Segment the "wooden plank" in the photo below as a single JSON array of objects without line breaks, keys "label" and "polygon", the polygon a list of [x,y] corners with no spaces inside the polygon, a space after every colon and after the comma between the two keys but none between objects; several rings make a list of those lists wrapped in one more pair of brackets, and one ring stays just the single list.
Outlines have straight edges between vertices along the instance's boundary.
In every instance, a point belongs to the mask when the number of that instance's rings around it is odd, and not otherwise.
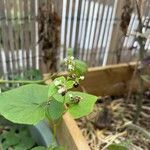
[{"label": "wooden plank", "polygon": [[[39,60],[40,54],[40,45],[38,43],[39,39],[38,30],[38,23],[36,20],[35,25],[35,42],[36,44],[35,49],[36,53],[35,51],[36,55],[35,53],[36,61],[36,69],[39,69],[40,68],[39,63],[40,65],[40,58]],[[38,16],[38,12],[40,4],[41,1],[39,0],[35,0],[35,16]]]},{"label": "wooden plank", "polygon": [[101,4],[106,2],[103,0],[100,2],[98,13],[99,12],[97,17],[98,19],[97,20],[96,29],[95,33],[94,40],[92,47],[92,51],[90,59],[90,67],[94,67],[96,64],[95,59],[97,54],[98,48],[98,41],[101,28],[102,24],[102,18],[104,11],[104,6],[105,5]]},{"label": "wooden plank", "polygon": [[80,50],[81,37],[82,33],[81,35],[83,28],[83,22],[84,16],[85,4],[85,0],[81,0],[83,1],[80,1],[80,5],[78,6],[80,6],[79,10],[79,14],[78,29],[78,34],[76,38],[76,57],[77,55],[80,59],[81,58],[80,55],[81,57]]},{"label": "wooden plank", "polygon": [[[1,43],[0,45],[0,77],[1,79],[2,75],[4,75],[3,61],[2,54],[2,48],[3,50]],[[0,34],[0,41],[2,41],[2,36]],[[1,29],[1,25],[0,23],[0,27]]]},{"label": "wooden plank", "polygon": [[10,48],[9,51],[11,58],[11,62],[9,63],[12,63],[12,69],[11,67],[12,71],[11,70],[12,73],[16,72],[15,60],[14,49],[14,39],[13,28],[11,18],[13,18],[11,12],[12,8],[11,3],[12,1],[5,0],[7,1],[5,1],[6,7],[7,16],[6,19],[7,17],[8,27],[8,36]]},{"label": "wooden plank", "polygon": [[111,18],[110,23],[110,27],[107,39],[107,42],[105,51],[103,61],[103,65],[102,63],[103,66],[107,65],[107,61],[109,53],[110,45],[113,31],[113,27],[116,17],[115,19],[117,8],[118,0],[114,0],[113,3],[114,4],[110,4],[114,6],[112,7],[110,6],[109,10],[110,8],[110,12],[109,13],[113,15],[111,17],[110,20]]},{"label": "wooden plank", "polygon": [[111,0],[106,0],[106,6],[105,4],[104,9],[102,24],[101,29],[99,37],[98,45],[97,49],[98,48],[96,57],[95,61],[96,59],[96,64],[97,66],[101,65],[102,59],[101,57],[100,57],[102,53],[103,53],[105,48],[104,49],[103,43],[106,31],[107,20],[109,11],[109,5],[108,5],[110,1]]},{"label": "wooden plank", "polygon": [[58,133],[56,133],[57,135],[57,139],[60,145],[61,145],[67,150],[90,150],[89,146],[88,146],[87,142],[83,136],[81,132],[76,123],[69,114],[70,113],[66,113],[63,117],[63,118],[56,131]]},{"label": "wooden plank", "polygon": [[[8,73],[10,73],[10,69],[9,56],[9,51],[8,40],[7,36],[8,30],[6,22],[6,18],[5,9],[4,10],[5,7],[4,0],[0,0],[0,5],[1,3],[0,8],[0,17],[4,19],[4,21],[3,19],[1,23],[2,33],[2,43],[4,44],[2,44],[4,51],[4,52],[6,59],[6,66],[5,67],[7,67],[3,70],[5,70],[5,74],[6,76],[5,76],[7,80],[7,77]],[[4,65],[2,66],[4,67]]]},{"label": "wooden plank", "polygon": [[82,27],[83,25],[81,33],[81,38],[79,48],[79,57],[82,58],[83,61],[84,53],[84,48],[86,36],[87,26],[88,22],[87,18],[89,17],[89,12],[90,4],[89,6],[90,2],[91,1],[85,1],[84,14],[83,19],[83,23]]},{"label": "wooden plank", "polygon": [[22,20],[24,17],[23,0],[22,2],[22,0],[20,1],[21,0],[18,1],[19,5],[19,9],[20,19],[20,24],[19,29],[20,35],[19,39],[20,37],[20,51],[21,49],[20,54],[21,57],[20,58],[20,67],[21,71],[24,71],[26,67],[25,56],[24,40],[24,26],[23,25],[24,21]]},{"label": "wooden plank", "polygon": [[36,22],[35,7],[35,0],[34,1],[32,0],[30,2],[30,6],[31,10],[30,8],[31,18],[30,17],[31,21],[31,31],[30,29],[31,35],[31,43],[32,57],[32,68],[35,68],[36,66],[36,49],[35,51],[36,44],[39,44],[37,43],[36,42],[36,35],[35,31],[36,33],[35,28]]},{"label": "wooden plank", "polygon": [[[85,79],[85,80],[81,82],[81,84],[85,89],[88,93],[94,94],[98,96],[113,95],[123,95],[127,93],[129,89],[131,81],[135,66],[135,63],[130,63],[128,64],[110,65],[111,66],[102,67],[91,69],[88,70],[90,71],[86,74]],[[133,84],[132,82],[133,91],[137,91],[139,87],[138,82],[137,75],[134,79]],[[148,84],[145,83],[145,87],[150,87],[150,84],[146,83]],[[148,72],[150,75],[150,70],[148,67]]]},{"label": "wooden plank", "polygon": [[100,4],[97,2],[95,2],[95,4],[93,18],[91,30],[90,40],[89,45],[87,57],[88,66],[90,66],[91,62],[90,63],[91,55],[93,52],[92,48],[94,41],[94,36],[96,31],[96,27],[97,19],[99,11],[98,12],[99,6]]},{"label": "wooden plank", "polygon": [[124,4],[125,1],[123,0],[118,0],[118,2],[116,8],[116,12],[115,19],[118,19],[114,22],[113,26],[112,37],[110,43],[110,47],[107,64],[111,64],[113,63],[113,59],[116,54],[117,45],[119,40],[122,35],[121,31],[120,30],[120,23],[122,8]]},{"label": "wooden plank", "polygon": [[89,5],[89,12],[87,24],[87,28],[85,38],[84,51],[83,56],[83,60],[87,62],[88,56],[89,47],[90,37],[91,29],[92,25],[93,15],[95,3],[92,1],[91,1]]},{"label": "wooden plank", "polygon": [[83,17],[83,13],[82,8],[85,7],[81,4],[84,2],[79,0],[78,9],[77,22],[76,31],[76,35],[74,43],[75,43],[74,50],[74,55],[75,57],[79,57],[78,43],[78,39],[81,29],[80,27],[82,18]]},{"label": "wooden plank", "polygon": [[[90,68],[89,69],[85,76],[85,80],[81,81],[81,86],[84,87],[85,91],[92,94],[99,96],[103,96],[112,95],[116,96],[127,94],[128,91],[131,83],[131,81],[136,63],[134,62],[132,62],[127,64],[127,63],[115,65],[109,65],[104,67],[100,67]],[[133,92],[137,91],[139,87],[138,81],[138,77],[136,76],[132,82]],[[146,88],[150,87],[150,84],[146,83],[145,84],[145,88]],[[147,68],[147,72],[150,76],[150,68]],[[64,73],[60,73],[59,76],[62,75],[66,75],[65,71]],[[81,91],[81,88],[74,89],[77,90]]]},{"label": "wooden plank", "polygon": [[[97,95],[97,96],[114,95],[122,95],[126,93],[127,93],[128,89],[129,89],[133,73],[136,64],[137,63],[133,62],[129,64],[109,65],[111,66],[102,67],[90,68],[87,73],[83,82],[82,80],[81,86],[85,87],[86,92]],[[90,149],[81,132],[76,123],[68,113],[66,113],[63,117],[60,123],[57,127],[56,133],[59,144],[63,146],[68,150],[90,150]],[[138,81],[136,76],[132,84],[134,91],[138,89]],[[150,68],[147,68],[147,72],[150,76]],[[67,73],[63,72],[58,75],[67,75],[65,74]],[[150,84],[145,84],[145,87],[150,87]],[[47,84],[51,83],[51,81],[48,81]],[[77,89],[75,90],[79,90],[81,89]],[[47,76],[46,74],[45,77]]]},{"label": "wooden plank", "polygon": [[16,52],[16,63],[17,73],[20,73],[20,70],[19,57],[20,59],[19,54],[19,41],[20,43],[19,38],[19,33],[20,35],[19,30],[19,22],[18,18],[19,20],[18,16],[19,8],[17,1],[18,2],[17,0],[13,0],[14,12],[14,18],[17,19],[13,21],[13,25],[15,26],[14,31],[14,45]]},{"label": "wooden plank", "polygon": [[24,8],[24,18],[25,16],[24,23],[24,44],[26,55],[26,61],[27,67],[26,65],[27,68],[25,69],[29,69],[29,65],[30,67],[29,62],[29,43],[30,45],[29,38],[29,13],[28,15],[29,11],[28,4],[29,4],[29,0],[23,0]]}]

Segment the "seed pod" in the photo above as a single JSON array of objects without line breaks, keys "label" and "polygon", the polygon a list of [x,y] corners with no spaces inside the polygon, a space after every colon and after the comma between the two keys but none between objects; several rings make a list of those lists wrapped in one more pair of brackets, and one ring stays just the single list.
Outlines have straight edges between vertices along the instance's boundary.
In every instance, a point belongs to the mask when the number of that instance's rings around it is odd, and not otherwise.
[{"label": "seed pod", "polygon": [[77,96],[73,98],[73,103],[78,104],[80,102],[81,98],[82,97]]},{"label": "seed pod", "polygon": [[73,86],[76,88],[80,85],[79,84],[78,82],[75,82]]},{"label": "seed pod", "polygon": [[65,91],[60,94],[63,96],[65,96],[66,92],[67,91]]}]

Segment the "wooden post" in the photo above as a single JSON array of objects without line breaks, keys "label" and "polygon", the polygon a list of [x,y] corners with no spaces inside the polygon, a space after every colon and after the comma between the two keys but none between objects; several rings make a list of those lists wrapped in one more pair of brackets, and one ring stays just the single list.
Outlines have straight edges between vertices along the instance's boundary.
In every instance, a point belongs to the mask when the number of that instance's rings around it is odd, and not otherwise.
[{"label": "wooden post", "polygon": [[125,0],[118,0],[118,3],[116,9],[116,13],[115,17],[116,21],[114,22],[112,34],[110,45],[109,53],[107,61],[107,64],[111,64],[116,63],[116,57],[115,59],[116,55],[115,57],[116,53],[116,50],[120,39],[122,35],[122,33],[120,29],[120,25],[121,15],[122,9],[125,2]]}]

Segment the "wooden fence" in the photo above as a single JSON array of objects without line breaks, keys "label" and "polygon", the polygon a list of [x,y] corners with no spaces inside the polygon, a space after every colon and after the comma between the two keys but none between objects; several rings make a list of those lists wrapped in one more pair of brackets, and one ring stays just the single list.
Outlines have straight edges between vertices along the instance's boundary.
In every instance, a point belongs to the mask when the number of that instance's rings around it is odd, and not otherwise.
[{"label": "wooden fence", "polygon": [[[131,17],[129,25],[127,29],[127,33],[129,36],[124,37],[120,27],[121,20],[121,16],[126,0],[53,0],[56,9],[61,19],[60,47],[59,51],[59,55],[60,61],[66,56],[66,52],[69,47],[73,48],[75,56],[82,60],[87,61],[88,65],[93,67],[96,66],[111,64],[117,62],[117,54],[118,50],[120,54],[120,62],[125,62],[130,61],[137,58],[137,51],[133,47],[138,47],[137,43],[134,36],[130,34],[137,29],[138,23],[137,14],[133,10]],[[43,66],[42,59],[42,53],[41,48],[38,43],[39,38],[38,33],[38,24],[36,20],[36,16],[38,15],[38,9],[41,4],[48,1],[46,0],[0,0],[0,68],[0,74],[3,75],[11,74],[15,72],[21,72],[25,70],[33,68],[40,69],[40,66]],[[143,20],[150,25],[149,19],[150,17],[150,2],[143,2]],[[147,40],[145,48],[146,50],[150,50],[150,40]],[[143,32],[146,31],[146,27],[143,28]]]}]

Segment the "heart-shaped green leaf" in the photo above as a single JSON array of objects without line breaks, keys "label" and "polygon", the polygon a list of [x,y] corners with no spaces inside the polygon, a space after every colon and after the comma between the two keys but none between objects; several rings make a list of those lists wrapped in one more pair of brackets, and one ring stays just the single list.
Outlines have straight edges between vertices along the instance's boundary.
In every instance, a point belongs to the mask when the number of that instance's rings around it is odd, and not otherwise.
[{"label": "heart-shaped green leaf", "polygon": [[16,123],[27,124],[35,124],[44,119],[45,117],[45,107],[43,106],[44,104],[48,99],[47,92],[48,94],[48,86],[35,84],[28,84],[30,85],[26,85],[0,94],[0,114],[1,114],[7,119],[11,121]]},{"label": "heart-shaped green leaf", "polygon": [[38,146],[38,147],[33,148],[30,150],[49,150],[47,148],[42,146]]},{"label": "heart-shaped green leaf", "polygon": [[55,86],[53,82],[49,85],[48,94],[48,96],[49,98],[58,92],[58,88]]},{"label": "heart-shaped green leaf", "polygon": [[60,102],[56,101],[58,100],[52,99],[54,100],[51,100],[49,105],[47,107],[47,114],[50,120],[57,120],[61,117],[63,113],[65,108],[64,109],[64,104]]},{"label": "heart-shaped green leaf", "polygon": [[75,82],[76,81],[70,80],[69,79],[66,83],[67,90],[68,89],[72,89]]},{"label": "heart-shaped green leaf", "polygon": [[72,95],[73,97],[77,96],[81,97],[81,99],[79,103],[75,104],[70,106],[68,110],[71,115],[76,119],[87,115],[92,112],[94,105],[97,100],[97,97],[89,94],[78,92],[68,92],[66,96],[66,102],[69,102],[70,96],[68,95]]},{"label": "heart-shaped green leaf", "polygon": [[75,60],[75,73],[79,76],[80,76],[84,75],[87,71],[87,66],[85,62],[79,60]]}]

